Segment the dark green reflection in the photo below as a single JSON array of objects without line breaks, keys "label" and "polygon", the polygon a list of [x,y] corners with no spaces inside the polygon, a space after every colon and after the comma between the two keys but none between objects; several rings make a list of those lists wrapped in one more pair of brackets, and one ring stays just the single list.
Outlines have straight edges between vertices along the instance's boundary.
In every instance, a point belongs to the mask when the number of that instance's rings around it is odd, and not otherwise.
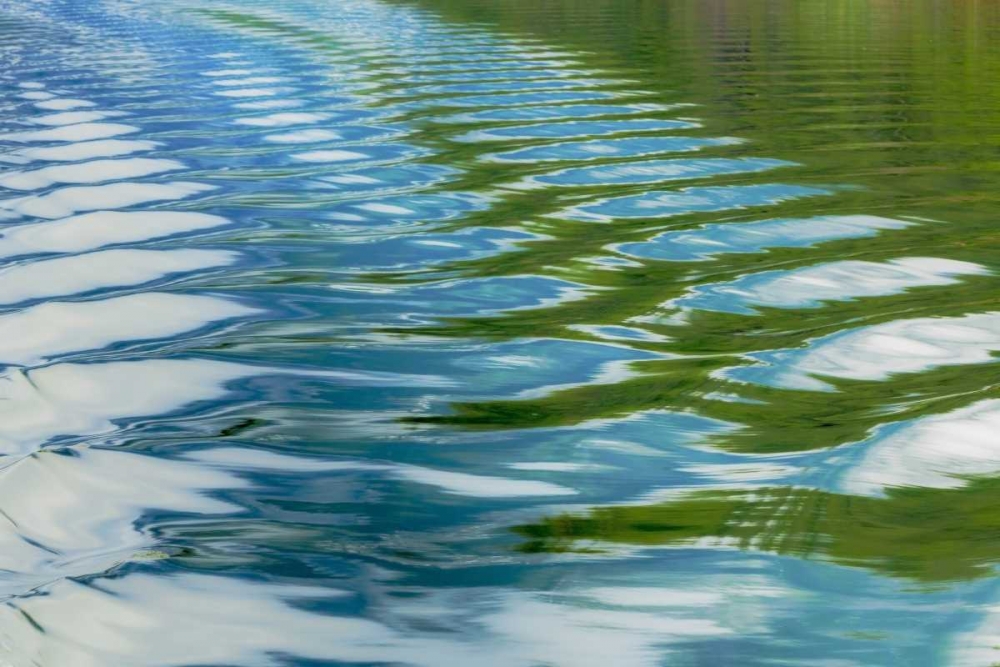
[{"label": "dark green reflection", "polygon": [[[727,356],[634,363],[638,376],[612,385],[583,385],[536,399],[471,402],[454,404],[449,415],[408,418],[410,422],[449,425],[478,429],[505,429],[575,425],[591,419],[622,417],[645,410],[660,409],[692,412],[732,424],[734,429],[707,436],[708,443],[718,448],[745,453],[772,453],[821,449],[861,440],[878,425],[953,411],[980,399],[1000,396],[996,382],[984,383],[983,370],[970,371],[968,366],[946,367],[918,374],[899,375],[887,381],[875,382],[829,379],[838,392],[799,391],[733,383],[708,376],[733,362]],[[720,392],[731,400],[720,400]],[[673,435],[664,433],[665,442]]]},{"label": "dark green reflection", "polygon": [[[990,364],[938,368],[875,382],[830,380],[838,392],[816,393],[738,384],[719,378],[719,370],[749,363],[744,355],[770,350],[803,348],[816,338],[860,327],[920,317],[955,317],[997,309],[995,274],[968,276],[949,286],[915,287],[901,293],[825,302],[818,308],[762,308],[755,316],[693,310],[680,325],[664,303],[697,287],[773,270],[791,270],[845,260],[884,262],[904,257],[925,256],[970,262],[995,272],[1000,235],[996,228],[1000,164],[986,137],[997,134],[1000,84],[984,72],[1000,61],[1000,9],[975,2],[714,2],[646,0],[536,3],[525,0],[422,0],[405,3],[431,9],[454,22],[482,21],[566,47],[577,66],[637,80],[658,102],[695,104],[673,114],[697,118],[704,127],[679,134],[710,137],[734,136],[746,143],[705,150],[698,157],[749,157],[784,160],[789,166],[767,171],[647,185],[556,188],[504,194],[496,206],[462,221],[462,225],[518,225],[546,236],[513,252],[442,266],[422,273],[379,277],[389,283],[430,280],[443,276],[544,275],[595,288],[587,299],[489,317],[448,318],[416,332],[450,338],[504,340],[532,337],[590,339],[580,325],[636,325],[663,340],[617,343],[683,357],[633,365],[638,375],[611,386],[577,386],[539,399],[459,402],[446,414],[417,418],[413,421],[482,429],[563,426],[650,409],[691,411],[742,426],[711,438],[714,445],[744,453],[823,449],[861,439],[876,425],[948,411],[995,394],[995,367]],[[617,247],[644,242],[665,231],[698,230],[709,224],[742,225],[769,219],[858,214],[875,215],[913,223],[866,238],[834,239],[803,247],[770,247],[766,252],[721,254],[697,263],[638,257],[611,270],[595,265],[594,258],[622,258]],[[615,219],[604,225],[567,219],[558,213],[570,203],[643,192],[709,186],[738,187],[776,182],[829,189],[829,195],[792,199],[773,205],[712,212],[692,212],[665,219]],[[453,149],[441,140],[439,159],[454,158],[468,170],[465,184],[508,182],[575,164],[497,166],[473,159],[478,154],[510,148],[502,143]],[[715,394],[727,394],[745,402],[713,400]],[[447,128],[433,126],[444,140]]]},{"label": "dark green reflection", "polygon": [[518,548],[527,552],[558,552],[579,549],[582,539],[641,546],[681,546],[705,538],[719,538],[736,547],[801,557],[827,559],[845,565],[869,568],[885,574],[932,583],[986,577],[992,573],[992,565],[1000,559],[1000,517],[995,506],[1000,480],[976,480],[964,488],[952,490],[894,489],[884,498],[861,497],[786,487],[773,487],[741,491],[701,491],[677,501],[645,506],[620,506],[596,508],[583,515],[559,515],[514,529],[527,540]]}]

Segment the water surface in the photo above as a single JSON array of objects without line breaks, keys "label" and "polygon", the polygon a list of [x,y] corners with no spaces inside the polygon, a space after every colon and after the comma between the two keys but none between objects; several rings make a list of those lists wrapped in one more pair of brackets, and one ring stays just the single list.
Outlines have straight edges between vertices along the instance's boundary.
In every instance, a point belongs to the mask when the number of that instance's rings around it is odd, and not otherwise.
[{"label": "water surface", "polygon": [[12,667],[358,665],[550,667],[697,665],[990,665],[1000,662],[1000,514],[997,256],[999,10],[979,2],[377,0],[204,2],[0,0],[0,664]]}]

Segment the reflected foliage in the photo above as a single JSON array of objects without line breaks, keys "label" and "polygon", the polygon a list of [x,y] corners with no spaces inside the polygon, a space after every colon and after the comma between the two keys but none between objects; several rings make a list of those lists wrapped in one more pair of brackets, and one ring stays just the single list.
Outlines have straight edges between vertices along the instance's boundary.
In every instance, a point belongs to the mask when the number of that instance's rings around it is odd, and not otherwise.
[{"label": "reflected foliage", "polygon": [[929,584],[991,576],[1000,557],[1000,519],[994,509],[1000,480],[981,480],[956,490],[895,489],[885,498],[861,497],[788,487],[766,487],[752,490],[695,492],[679,500],[652,505],[627,505],[595,508],[583,514],[561,514],[515,528],[525,540],[518,549],[531,553],[599,550],[610,543],[650,547],[705,545],[719,544],[805,558],[826,559],[848,566],[868,568],[891,576],[908,578]]}]

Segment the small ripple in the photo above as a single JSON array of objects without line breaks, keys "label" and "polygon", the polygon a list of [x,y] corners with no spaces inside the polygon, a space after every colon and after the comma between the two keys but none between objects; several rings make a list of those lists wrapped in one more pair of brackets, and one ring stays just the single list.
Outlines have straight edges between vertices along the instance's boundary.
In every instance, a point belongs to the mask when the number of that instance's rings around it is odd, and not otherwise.
[{"label": "small ripple", "polygon": [[719,187],[687,188],[674,192],[652,192],[636,195],[609,198],[569,208],[559,213],[559,217],[584,221],[609,222],[617,219],[638,218],[662,218],[698,212],[708,212],[771,205],[792,199],[832,194],[829,190],[803,186],[780,184]]},{"label": "small ripple", "polygon": [[795,166],[792,162],[759,158],[740,158],[734,159],[716,158],[699,160],[648,160],[643,162],[570,168],[528,178],[526,183],[550,186],[597,186],[632,185],[745,173],[753,173],[782,167]]},{"label": "small ripple", "polygon": [[444,116],[437,116],[431,119],[434,123],[469,124],[487,122],[502,122],[535,121],[610,116],[633,115],[670,110],[672,106],[653,104],[567,104],[563,105],[501,108]]},{"label": "small ripple", "polygon": [[0,316],[0,364],[27,365],[38,364],[55,356],[77,351],[97,351],[116,343],[170,337],[200,329],[212,323],[251,315],[262,311],[217,297],[148,292],[113,298],[80,302],[48,302]]},{"label": "small ripple", "polygon": [[89,100],[70,98],[55,98],[47,101],[41,101],[35,104],[35,107],[44,110],[56,110],[60,111],[92,107],[97,104]]},{"label": "small ripple", "polygon": [[26,191],[44,189],[56,184],[84,184],[143,177],[183,169],[186,165],[174,160],[143,158],[134,158],[122,160],[98,160],[71,165],[45,167],[41,169],[20,172],[14,171],[0,175],[0,188]]},{"label": "small ripple", "polygon": [[351,461],[310,460],[256,450],[216,448],[193,453],[188,458],[228,469],[261,469],[276,472],[357,472],[384,473],[394,478],[410,483],[435,487],[448,494],[471,497],[497,499],[540,496],[561,496],[574,495],[576,491],[559,485],[538,481],[460,473],[418,466]]},{"label": "small ripple", "polygon": [[804,349],[771,351],[746,355],[759,363],[753,366],[728,370],[724,376],[734,379],[785,388],[828,392],[834,389],[822,377],[872,381],[886,380],[895,374],[921,372],[944,366],[983,364],[995,361],[992,353],[1000,349],[1000,313],[973,313],[960,317],[920,318],[894,321],[836,333],[814,339]]},{"label": "small ripple", "polygon": [[648,138],[628,138],[551,144],[486,155],[485,160],[500,162],[524,162],[528,163],[569,160],[588,160],[629,157],[636,157],[661,153],[697,151],[707,147],[738,144],[740,140],[733,138],[652,137]]},{"label": "small ripple", "polygon": [[141,285],[176,274],[227,266],[236,262],[240,256],[237,252],[225,250],[180,249],[172,250],[112,249],[83,254],[18,264],[0,270],[0,304],[14,304],[36,299],[81,294],[101,289]]},{"label": "small ripple", "polygon": [[736,224],[732,223],[708,224],[694,230],[664,232],[647,241],[615,244],[610,247],[623,254],[639,258],[686,262],[711,260],[720,255],[764,252],[770,248],[806,248],[832,240],[874,237],[884,230],[896,230],[911,227],[912,222],[867,215],[823,216],[798,219],[778,219]]},{"label": "small ripple", "polygon": [[746,314],[757,314],[756,307],[787,308],[818,308],[826,302],[896,294],[915,287],[951,285],[960,281],[959,276],[982,275],[989,273],[985,267],[973,263],[927,257],[910,257],[881,263],[861,261],[843,261],[784,271],[770,271],[751,274],[726,283],[702,285],[690,290],[688,295],[668,303],[674,307]]},{"label": "small ripple", "polygon": [[310,124],[319,122],[329,118],[329,114],[310,112],[292,113],[279,113],[263,116],[258,116],[246,118],[240,118],[233,121],[235,124],[259,127],[281,127],[295,125]]},{"label": "small ripple", "polygon": [[212,215],[186,212],[153,211],[135,212],[99,211],[48,222],[24,224],[5,228],[0,235],[0,257],[12,257],[40,253],[74,253],[94,250],[108,245],[130,243],[162,238],[178,234],[209,229],[229,224],[227,219]]},{"label": "small ripple", "polygon": [[191,359],[152,360],[80,364],[61,363],[27,371],[9,370],[0,377],[0,412],[5,426],[0,438],[0,450],[5,454],[29,453],[56,436],[83,436],[113,431],[116,420],[169,413],[191,403],[221,398],[226,393],[225,384],[257,374],[259,369],[232,363]]},{"label": "small ripple", "polygon": [[[149,151],[162,145],[158,142],[139,140],[126,140],[106,139],[108,140],[84,141],[61,146],[22,149],[8,155],[19,161],[47,161],[72,162],[98,158],[118,157],[138,152]],[[0,155],[0,160],[4,160],[5,156]]]},{"label": "small ripple", "polygon": [[344,163],[401,161],[421,157],[429,152],[425,149],[403,144],[382,143],[382,144],[343,146],[337,149],[319,150],[289,154],[290,159],[311,163]]},{"label": "small ripple", "polygon": [[123,116],[128,114],[122,112],[106,111],[67,111],[65,112],[37,116],[30,119],[30,123],[48,126],[61,126],[88,123],[93,123],[104,119]]},{"label": "small ripple", "polygon": [[911,487],[945,489],[957,488],[967,485],[972,477],[994,475],[1000,471],[1000,443],[996,437],[1000,424],[1000,400],[984,400],[958,410],[885,427],[870,441],[856,446],[864,449],[840,480],[841,489],[850,494],[882,496],[889,489]]},{"label": "small ripple", "polygon": [[124,208],[148,203],[183,199],[201,193],[213,190],[214,186],[200,183],[177,181],[164,183],[136,183],[126,182],[95,186],[62,188],[45,195],[0,200],[0,218],[36,217],[50,219],[62,218],[81,212],[108,209]]},{"label": "small ripple", "polygon": [[0,141],[8,141],[21,143],[44,142],[82,142],[108,138],[138,132],[139,128],[132,125],[113,123],[82,123],[41,130],[0,134]]},{"label": "small ripple", "polygon": [[698,128],[699,124],[693,121],[646,119],[624,119],[622,120],[587,121],[574,121],[555,123],[543,123],[472,131],[455,137],[450,137],[452,141],[471,143],[537,139],[551,139],[584,138],[622,133],[655,132]]}]

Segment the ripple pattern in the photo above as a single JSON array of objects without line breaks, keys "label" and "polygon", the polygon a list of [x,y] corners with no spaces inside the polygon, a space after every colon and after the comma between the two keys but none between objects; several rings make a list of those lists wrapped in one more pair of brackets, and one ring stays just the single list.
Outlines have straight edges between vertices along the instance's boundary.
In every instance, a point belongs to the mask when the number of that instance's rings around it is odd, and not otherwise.
[{"label": "ripple pattern", "polygon": [[[996,518],[999,327],[991,169],[970,138],[927,136],[927,104],[903,96],[898,74],[906,57],[898,42],[855,44],[859,32],[809,6],[796,15],[831,39],[801,41],[794,26],[748,7],[681,2],[619,25],[613,18],[647,5],[416,0],[145,1],[0,0],[0,584],[0,666],[372,665],[537,667],[820,664],[988,665],[994,663],[1000,523]],[[952,165],[961,172],[945,188],[929,177]],[[768,57],[759,56],[752,27],[762,25]],[[875,29],[895,26],[871,1]],[[873,61],[852,60],[871,45]]]}]

